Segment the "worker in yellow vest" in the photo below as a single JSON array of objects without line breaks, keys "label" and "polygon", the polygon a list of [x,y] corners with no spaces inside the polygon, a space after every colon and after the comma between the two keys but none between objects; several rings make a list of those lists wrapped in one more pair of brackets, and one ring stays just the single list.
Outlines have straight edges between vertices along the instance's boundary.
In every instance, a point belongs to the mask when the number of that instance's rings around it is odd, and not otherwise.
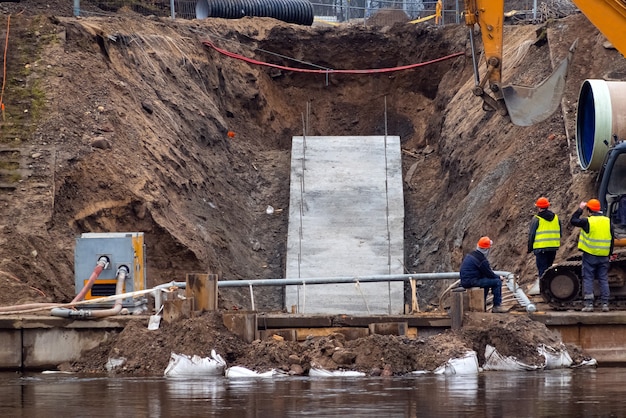
[{"label": "worker in yellow vest", "polygon": [[546,269],[550,267],[553,263],[558,249],[560,247],[561,229],[560,221],[557,215],[549,209],[550,203],[546,197],[539,197],[536,202],[535,205],[539,211],[533,217],[530,224],[528,240],[528,253],[533,252],[535,256],[538,273],[538,277],[541,278]]},{"label": "worker in yellow vest", "polygon": [[[596,199],[591,199],[587,202],[581,202],[578,208],[571,217],[570,224],[581,228],[578,243],[578,247],[582,252],[583,297],[584,301],[583,312],[594,312],[594,279],[598,279],[600,290],[600,300],[603,313],[609,311],[608,303],[610,294],[608,280],[608,273],[610,257],[613,251],[614,234],[611,219],[603,215],[600,202]],[[589,217],[585,218],[581,216],[586,207],[589,212]]]}]

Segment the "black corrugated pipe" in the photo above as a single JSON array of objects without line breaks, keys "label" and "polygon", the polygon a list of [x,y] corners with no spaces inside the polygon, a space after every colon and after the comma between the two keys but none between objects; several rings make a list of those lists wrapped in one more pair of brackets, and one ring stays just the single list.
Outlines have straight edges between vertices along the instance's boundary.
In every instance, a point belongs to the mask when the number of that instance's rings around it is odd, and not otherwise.
[{"label": "black corrugated pipe", "polygon": [[266,17],[274,18],[289,23],[312,26],[314,18],[313,7],[309,0],[198,0],[196,4],[196,18],[201,19],[211,17],[231,19],[237,19],[245,16]]}]

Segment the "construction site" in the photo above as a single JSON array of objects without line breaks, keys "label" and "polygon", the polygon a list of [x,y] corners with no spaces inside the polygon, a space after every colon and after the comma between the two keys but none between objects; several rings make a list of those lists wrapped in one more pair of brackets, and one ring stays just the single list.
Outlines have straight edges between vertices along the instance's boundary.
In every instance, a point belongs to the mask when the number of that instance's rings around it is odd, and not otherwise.
[{"label": "construction site", "polygon": [[[298,24],[267,17],[185,19],[142,14],[127,6],[102,16],[76,16],[69,4],[27,1],[0,4],[6,19],[0,160],[0,255],[0,325],[21,348],[3,358],[5,368],[51,368],[80,372],[111,372],[106,363],[112,358],[124,358],[116,373],[160,376],[173,353],[208,356],[214,348],[227,362],[257,370],[279,368],[302,375],[315,364],[324,368],[398,374],[434,369],[450,358],[475,349],[483,362],[487,343],[529,364],[540,364],[537,344],[566,348],[577,365],[598,357],[600,364],[625,363],[619,349],[626,326],[624,283],[612,285],[611,313],[581,314],[579,289],[561,292],[558,286],[580,267],[555,269],[540,283],[533,254],[527,251],[528,231],[538,197],[546,197],[562,222],[562,237],[554,265],[569,266],[576,262],[579,230],[568,223],[580,202],[599,197],[601,162],[586,152],[577,135],[577,113],[584,80],[626,81],[626,59],[572,3],[546,5],[568,13],[540,21],[503,19],[502,85],[537,86],[569,59],[555,107],[541,120],[521,124],[517,114],[504,114],[476,95],[476,67],[482,80],[488,79],[479,30],[453,20],[415,22],[381,10],[378,19]],[[494,241],[488,258],[493,269],[506,275],[504,313],[455,311],[454,288],[461,261],[483,235]],[[63,360],[37,353],[24,330],[37,328],[71,333],[92,333],[90,346]],[[198,276],[211,285],[209,308],[178,301],[185,298],[174,288]],[[103,298],[126,292],[124,301],[85,311],[71,302]],[[617,141],[626,133],[619,115],[626,107],[614,106]],[[626,258],[616,246],[617,263]],[[149,329],[156,315],[161,323]],[[155,287],[170,293],[155,295]]]}]

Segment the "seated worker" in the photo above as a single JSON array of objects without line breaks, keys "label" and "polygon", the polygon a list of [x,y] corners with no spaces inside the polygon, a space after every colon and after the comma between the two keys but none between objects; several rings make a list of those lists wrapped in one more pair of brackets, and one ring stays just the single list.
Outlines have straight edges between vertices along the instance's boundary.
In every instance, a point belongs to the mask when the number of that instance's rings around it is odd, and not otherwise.
[{"label": "seated worker", "polygon": [[485,236],[479,239],[476,250],[467,254],[463,260],[460,269],[460,283],[463,288],[479,287],[484,289],[485,303],[490,289],[493,295],[493,304],[492,313],[503,313],[508,312],[501,306],[502,300],[502,278],[493,272],[487,259],[488,254],[493,242],[489,237]]}]

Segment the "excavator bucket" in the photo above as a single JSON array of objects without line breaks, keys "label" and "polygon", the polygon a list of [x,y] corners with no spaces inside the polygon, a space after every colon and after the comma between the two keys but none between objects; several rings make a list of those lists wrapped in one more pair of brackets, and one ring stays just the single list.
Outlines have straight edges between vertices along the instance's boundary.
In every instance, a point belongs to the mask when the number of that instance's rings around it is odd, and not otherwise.
[{"label": "excavator bucket", "polygon": [[550,76],[535,87],[517,86],[516,85],[504,86],[502,91],[505,104],[512,123],[519,126],[530,126],[546,119],[554,113],[560,105],[563,94],[565,90],[565,83],[569,67],[577,42],[575,41],[569,49],[568,56],[564,59],[560,63]]}]

